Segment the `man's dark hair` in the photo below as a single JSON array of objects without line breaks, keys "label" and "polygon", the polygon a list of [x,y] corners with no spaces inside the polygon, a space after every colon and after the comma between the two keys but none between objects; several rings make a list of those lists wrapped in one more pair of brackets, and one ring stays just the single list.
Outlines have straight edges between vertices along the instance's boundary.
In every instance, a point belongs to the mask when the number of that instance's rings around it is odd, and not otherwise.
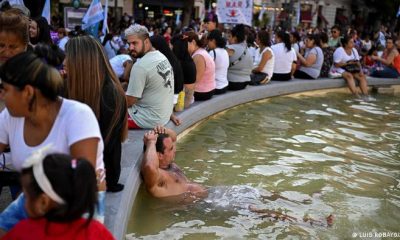
[{"label": "man's dark hair", "polygon": [[156,145],[156,151],[160,153],[164,153],[165,145],[164,147],[164,142],[163,142],[165,138],[171,137],[167,134],[159,134],[157,138]]},{"label": "man's dark hair", "polygon": [[[165,145],[164,147],[164,142],[163,142],[165,138],[171,137],[167,134],[158,134],[157,140],[156,143],[156,152],[163,153],[164,153]],[[143,148],[143,152],[147,151],[146,150],[146,146],[144,143]]]}]

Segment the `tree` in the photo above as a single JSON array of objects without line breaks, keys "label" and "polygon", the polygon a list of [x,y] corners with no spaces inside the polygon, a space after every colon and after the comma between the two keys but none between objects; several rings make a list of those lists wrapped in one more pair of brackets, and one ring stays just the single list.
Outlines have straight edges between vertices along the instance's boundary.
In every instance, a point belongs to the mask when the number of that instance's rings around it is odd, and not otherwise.
[{"label": "tree", "polygon": [[398,10],[400,4],[400,0],[365,0],[365,5],[373,9],[376,9],[377,14],[378,13],[386,13],[384,14],[379,14],[378,16],[384,21],[386,21],[390,19],[395,17]]},{"label": "tree", "polygon": [[185,0],[184,3],[184,9],[183,14],[184,16],[183,21],[183,25],[181,26],[188,26],[190,22],[192,14],[194,7],[194,0]]}]

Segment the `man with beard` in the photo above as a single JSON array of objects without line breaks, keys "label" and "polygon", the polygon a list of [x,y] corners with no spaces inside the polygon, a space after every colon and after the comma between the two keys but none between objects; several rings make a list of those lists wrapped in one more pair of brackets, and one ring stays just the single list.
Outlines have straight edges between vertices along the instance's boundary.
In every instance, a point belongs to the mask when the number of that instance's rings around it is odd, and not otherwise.
[{"label": "man with beard", "polygon": [[174,81],[173,70],[167,58],[161,53],[153,48],[149,37],[149,33],[146,27],[139,25],[131,25],[125,32],[125,33],[131,56],[138,59],[132,68],[130,75],[128,88],[126,94],[129,117],[128,124],[131,129],[149,128],[153,128],[157,125],[165,125],[170,119],[173,107]]}]

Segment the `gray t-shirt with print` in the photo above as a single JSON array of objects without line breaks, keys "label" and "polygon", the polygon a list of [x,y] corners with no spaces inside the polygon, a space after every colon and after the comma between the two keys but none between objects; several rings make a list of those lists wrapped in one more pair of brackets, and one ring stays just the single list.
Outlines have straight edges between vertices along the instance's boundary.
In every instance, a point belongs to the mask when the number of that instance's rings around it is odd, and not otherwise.
[{"label": "gray t-shirt with print", "polygon": [[138,101],[132,106],[128,108],[128,113],[138,126],[142,128],[152,128],[159,124],[165,125],[169,120],[172,113],[173,105],[174,81],[173,70],[167,58],[163,54],[158,51],[151,51],[146,54],[133,65],[130,75],[129,83],[126,95],[138,98]]}]

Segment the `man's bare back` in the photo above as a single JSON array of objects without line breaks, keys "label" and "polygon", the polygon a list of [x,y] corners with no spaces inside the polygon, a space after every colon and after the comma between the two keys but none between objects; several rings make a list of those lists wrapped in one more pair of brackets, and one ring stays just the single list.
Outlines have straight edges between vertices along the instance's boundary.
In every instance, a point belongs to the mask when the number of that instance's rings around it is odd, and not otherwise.
[{"label": "man's bare back", "polygon": [[141,171],[143,176],[146,189],[155,197],[161,198],[175,196],[183,196],[185,201],[192,201],[199,198],[203,198],[207,196],[207,190],[203,186],[189,181],[181,170],[173,161],[175,157],[176,147],[175,149],[176,139],[176,134],[171,129],[167,129],[163,127],[158,126],[153,130],[144,134],[144,143],[146,147]]}]

